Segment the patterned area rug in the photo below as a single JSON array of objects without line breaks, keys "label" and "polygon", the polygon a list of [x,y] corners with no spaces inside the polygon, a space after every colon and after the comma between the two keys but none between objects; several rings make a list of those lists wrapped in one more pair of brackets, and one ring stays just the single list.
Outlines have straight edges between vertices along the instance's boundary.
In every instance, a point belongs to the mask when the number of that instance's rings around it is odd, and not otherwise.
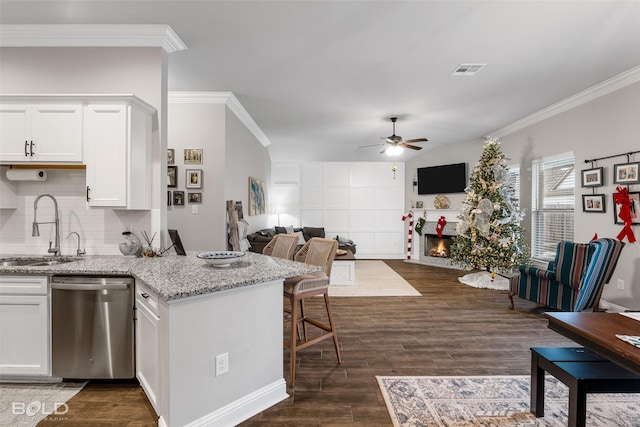
[{"label": "patterned area rug", "polygon": [[[568,391],[566,386],[547,374],[545,389],[545,418],[536,418],[530,411],[530,397],[529,376],[444,377],[398,377],[380,376],[376,377],[395,427],[457,426],[513,427],[530,426],[552,426],[563,427],[567,425]],[[586,426],[593,427],[640,427],[640,394],[588,394]]]},{"label": "patterned area rug", "polygon": [[24,384],[20,383],[12,383],[0,384],[0,426],[25,427],[33,427],[46,417],[51,414],[51,419],[62,424],[67,420],[65,415],[69,409],[65,403],[81,390],[88,382],[39,383]]},{"label": "patterned area rug", "polygon": [[332,285],[328,288],[330,297],[377,296],[421,296],[421,294],[385,263],[378,260],[357,260],[355,268],[355,283],[352,285]]}]

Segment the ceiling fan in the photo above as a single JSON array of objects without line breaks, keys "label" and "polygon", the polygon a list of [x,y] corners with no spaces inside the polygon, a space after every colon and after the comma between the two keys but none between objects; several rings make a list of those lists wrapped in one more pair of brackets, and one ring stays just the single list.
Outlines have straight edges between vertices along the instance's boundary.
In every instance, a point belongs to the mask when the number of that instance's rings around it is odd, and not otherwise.
[{"label": "ceiling fan", "polygon": [[400,136],[395,134],[395,124],[397,120],[397,117],[391,117],[390,119],[393,124],[393,135],[386,137],[380,137],[390,146],[381,151],[381,153],[394,154],[399,154],[402,148],[406,148],[414,150],[420,150],[423,148],[421,147],[410,144],[414,143],[425,142],[429,141],[425,138],[420,138],[405,140]]}]

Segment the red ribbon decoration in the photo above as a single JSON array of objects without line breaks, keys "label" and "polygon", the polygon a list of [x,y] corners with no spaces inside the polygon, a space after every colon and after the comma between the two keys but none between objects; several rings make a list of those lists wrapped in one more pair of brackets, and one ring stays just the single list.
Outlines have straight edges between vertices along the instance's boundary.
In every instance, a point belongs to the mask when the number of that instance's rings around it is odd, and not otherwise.
[{"label": "red ribbon decoration", "polygon": [[631,213],[631,201],[628,193],[628,189],[623,187],[617,187],[616,189],[618,193],[613,195],[616,204],[621,205],[618,217],[624,222],[624,226],[620,233],[617,235],[617,239],[622,241],[626,236],[630,244],[636,242],[635,236],[631,227],[632,222]]}]

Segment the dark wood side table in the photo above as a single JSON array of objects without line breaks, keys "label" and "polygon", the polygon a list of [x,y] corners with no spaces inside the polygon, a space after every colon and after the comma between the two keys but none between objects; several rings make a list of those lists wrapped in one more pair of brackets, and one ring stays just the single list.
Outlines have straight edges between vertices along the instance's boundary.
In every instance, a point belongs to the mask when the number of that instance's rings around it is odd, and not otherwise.
[{"label": "dark wood side table", "polygon": [[640,349],[617,338],[615,334],[630,335],[640,335],[640,321],[631,318],[618,313],[595,312],[591,313],[577,312],[555,312],[544,314],[549,320],[549,328],[582,345],[586,348],[627,369],[640,375]]}]

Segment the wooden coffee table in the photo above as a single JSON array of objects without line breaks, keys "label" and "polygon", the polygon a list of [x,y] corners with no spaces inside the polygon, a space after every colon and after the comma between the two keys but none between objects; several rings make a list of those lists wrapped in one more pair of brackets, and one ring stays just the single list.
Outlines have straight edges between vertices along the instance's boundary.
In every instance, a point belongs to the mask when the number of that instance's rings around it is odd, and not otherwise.
[{"label": "wooden coffee table", "polygon": [[355,282],[355,263],[356,259],[354,254],[350,251],[346,249],[346,254],[342,255],[336,255],[332,267],[330,277],[330,285],[353,285]]}]

